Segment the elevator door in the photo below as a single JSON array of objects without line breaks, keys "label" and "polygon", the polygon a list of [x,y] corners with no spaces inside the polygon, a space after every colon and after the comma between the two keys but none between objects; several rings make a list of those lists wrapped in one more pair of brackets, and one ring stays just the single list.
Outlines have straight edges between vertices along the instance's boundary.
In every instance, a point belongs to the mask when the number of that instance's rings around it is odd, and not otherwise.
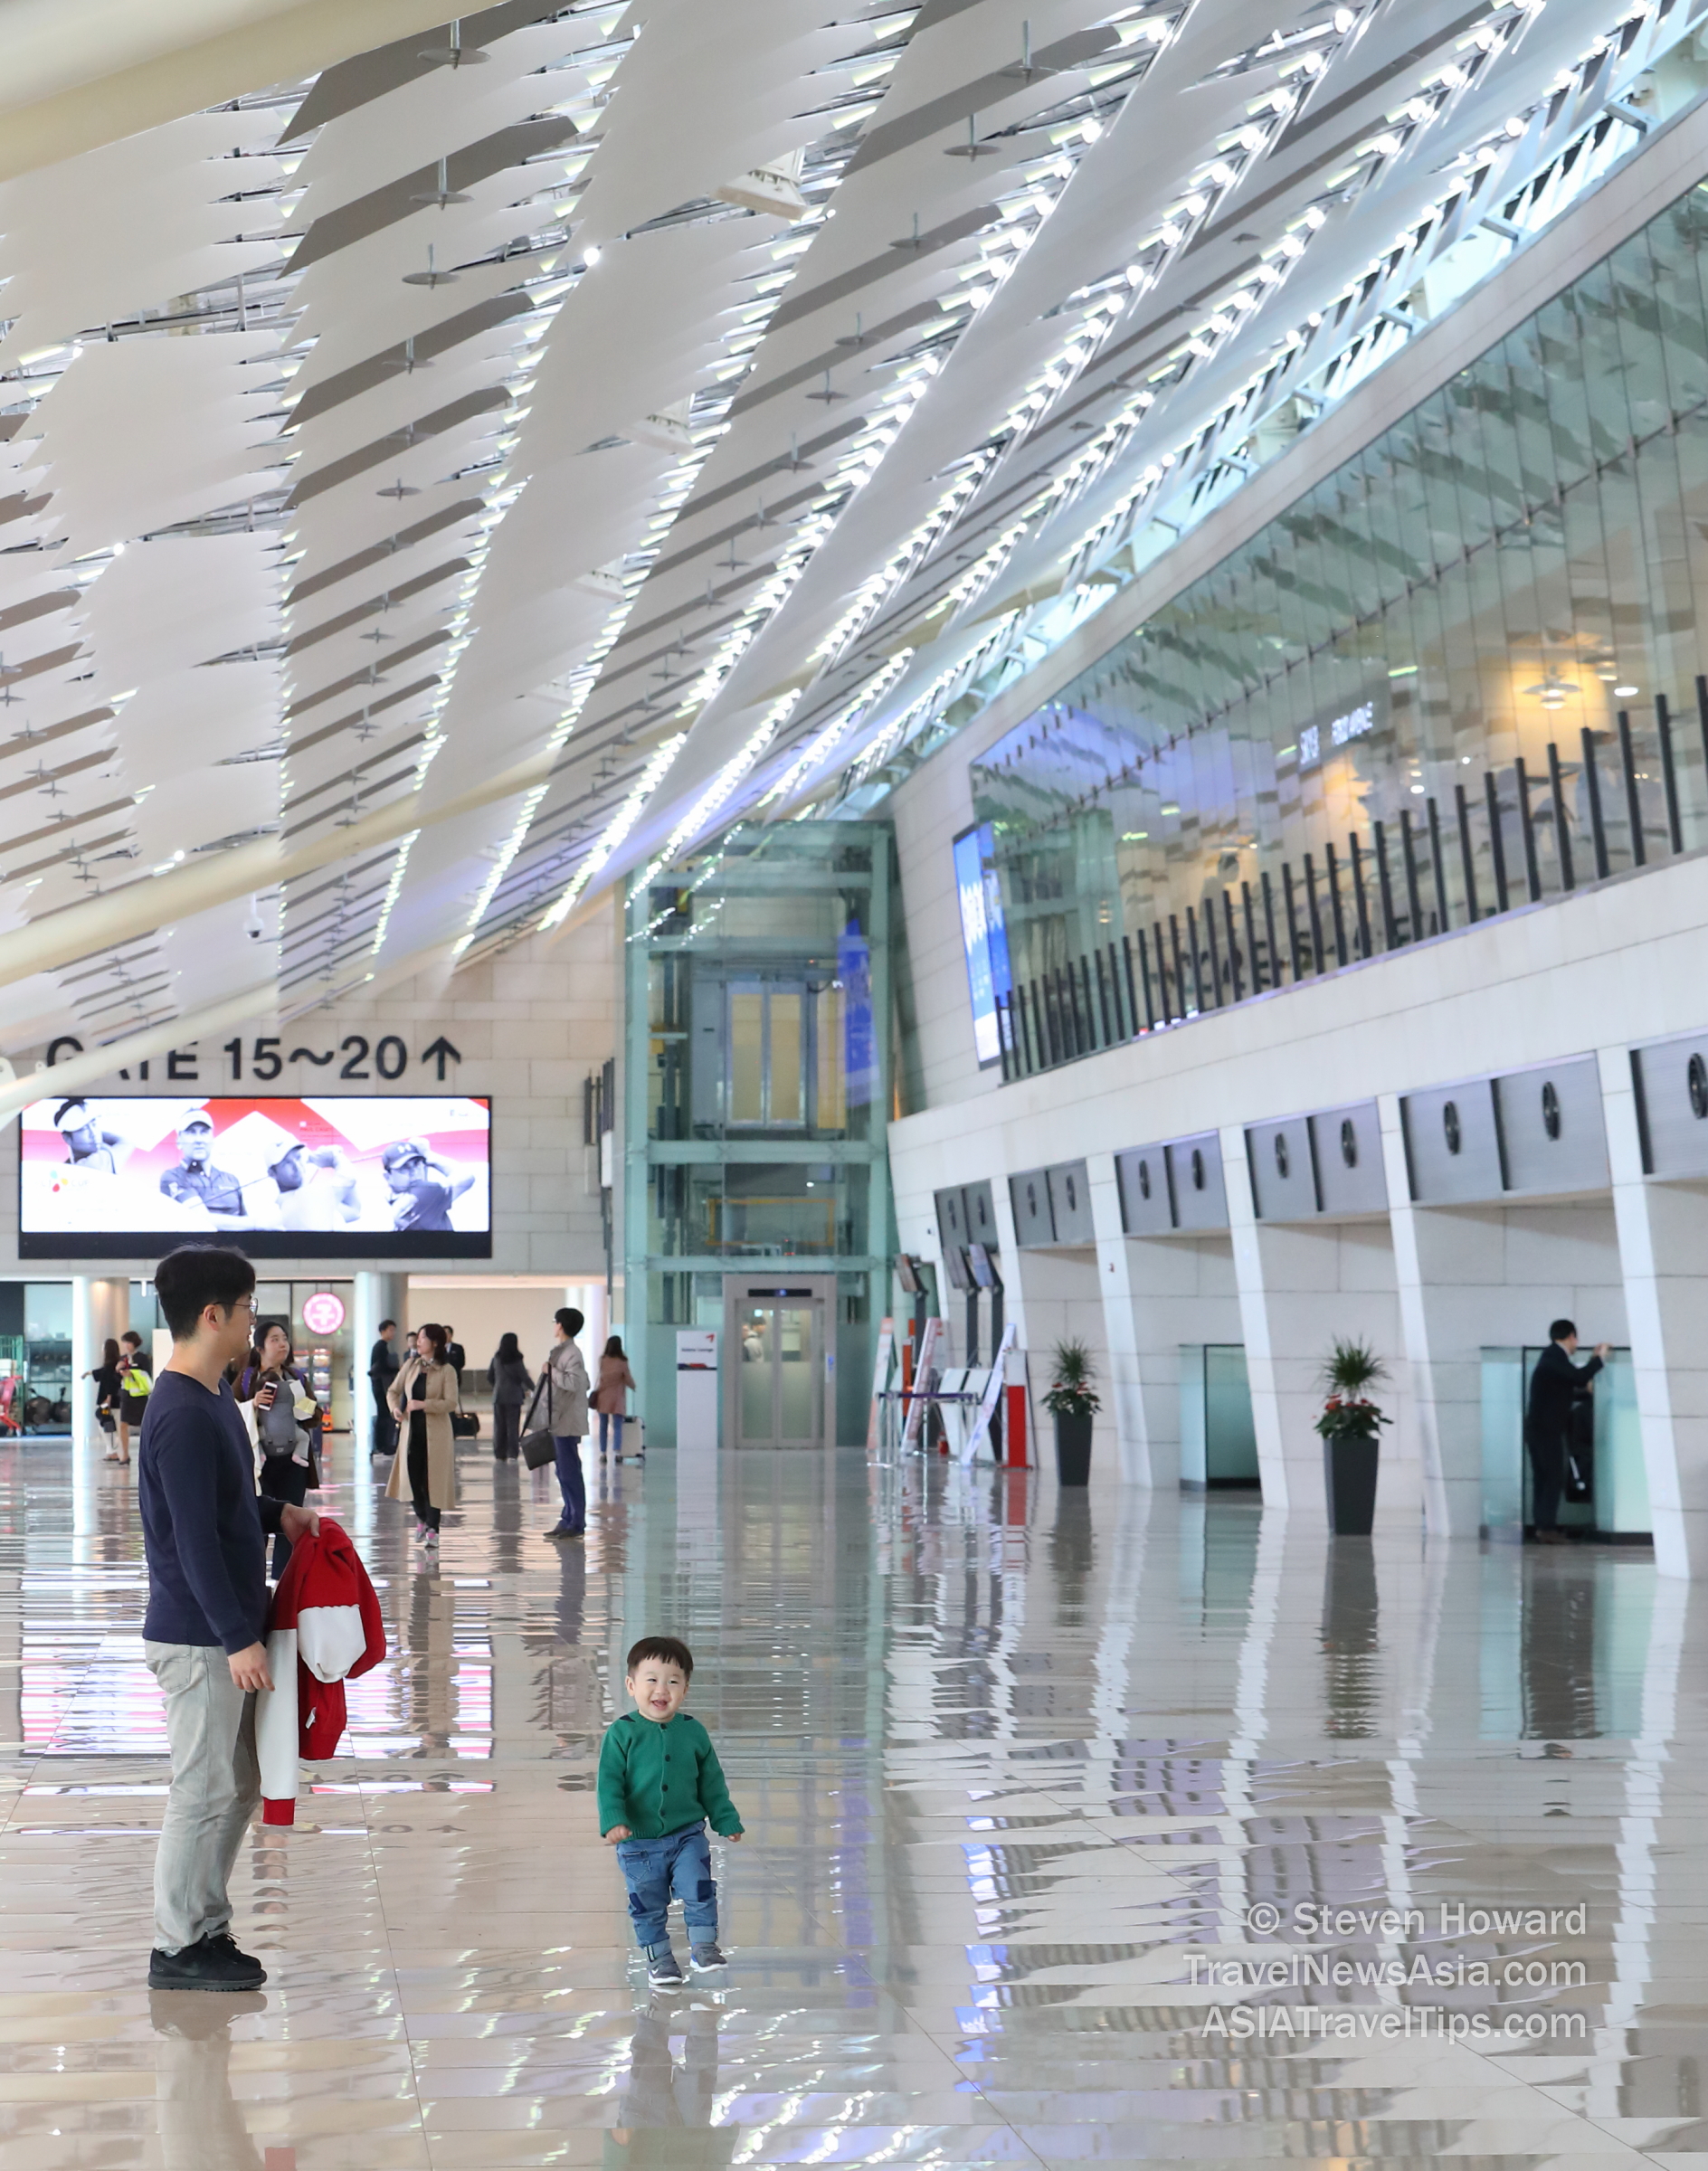
[{"label": "elevator door", "polygon": [[744,1284],[730,1295],[731,1330],[726,1340],[733,1377],[733,1436],[735,1446],[754,1447],[810,1447],[823,1445],[824,1302],[819,1292],[808,1286],[760,1288]]}]

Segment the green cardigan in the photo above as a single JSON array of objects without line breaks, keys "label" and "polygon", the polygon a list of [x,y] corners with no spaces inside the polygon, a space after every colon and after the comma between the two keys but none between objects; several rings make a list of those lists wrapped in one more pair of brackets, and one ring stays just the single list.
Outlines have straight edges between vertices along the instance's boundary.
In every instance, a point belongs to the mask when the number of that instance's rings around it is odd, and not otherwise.
[{"label": "green cardigan", "polygon": [[683,1711],[663,1724],[633,1711],[614,1721],[603,1737],[598,1767],[597,1797],[602,1836],[616,1825],[626,1825],[636,1839],[657,1839],[707,1818],[714,1831],[726,1837],[743,1829],[708,1733],[701,1722]]}]

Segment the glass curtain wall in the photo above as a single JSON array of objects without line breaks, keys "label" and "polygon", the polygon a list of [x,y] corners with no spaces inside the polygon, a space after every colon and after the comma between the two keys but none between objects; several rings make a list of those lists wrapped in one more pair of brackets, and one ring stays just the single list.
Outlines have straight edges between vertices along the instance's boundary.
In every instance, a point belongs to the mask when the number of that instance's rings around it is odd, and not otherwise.
[{"label": "glass curtain wall", "polygon": [[1707,184],[1692,190],[1152,618],[973,764],[974,813],[991,827],[1018,995],[1004,1019],[1004,1067],[1020,1072],[1708,844],[1708,214]]},{"label": "glass curtain wall", "polygon": [[872,1318],[887,1286],[890,1220],[884,1131],[888,1107],[890,832],[886,825],[836,821],[738,826],[709,850],[659,875],[629,905],[629,1113],[625,1237],[631,1316],[624,1325],[651,1438],[674,1439],[676,1330],[724,1325],[724,1275],[786,1259],[792,1273],[838,1275],[835,1360],[838,1439],[864,1439],[870,1383]]}]

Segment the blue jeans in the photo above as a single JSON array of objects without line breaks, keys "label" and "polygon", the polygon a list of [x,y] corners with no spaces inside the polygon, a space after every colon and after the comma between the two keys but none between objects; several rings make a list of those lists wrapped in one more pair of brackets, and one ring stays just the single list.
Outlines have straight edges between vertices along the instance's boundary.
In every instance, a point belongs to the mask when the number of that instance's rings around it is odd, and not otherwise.
[{"label": "blue jeans", "polygon": [[584,1530],[586,1519],[585,1488],[580,1454],[581,1436],[554,1436],[556,1473],[563,1499],[563,1511],[558,1528],[576,1533]]},{"label": "blue jeans", "polygon": [[703,1820],[655,1839],[620,1841],[615,1852],[627,1885],[629,1910],[639,1945],[643,1950],[668,1941],[668,1906],[672,1896],[680,1900],[691,1948],[717,1941],[716,1888],[712,1877],[707,1829]]},{"label": "blue jeans", "polygon": [[622,1442],[624,1417],[623,1413],[609,1413],[603,1410],[599,1412],[599,1451],[602,1455],[606,1453],[611,1428],[614,1427],[614,1451],[620,1459],[622,1453]]}]

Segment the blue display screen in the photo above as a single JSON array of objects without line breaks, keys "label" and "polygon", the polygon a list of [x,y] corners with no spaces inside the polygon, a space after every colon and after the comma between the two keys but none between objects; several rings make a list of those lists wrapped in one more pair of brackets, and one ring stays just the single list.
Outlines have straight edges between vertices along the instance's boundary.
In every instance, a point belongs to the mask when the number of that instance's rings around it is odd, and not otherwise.
[{"label": "blue display screen", "polygon": [[953,841],[957,895],[967,966],[977,1059],[981,1067],[1000,1061],[1001,1029],[997,1003],[1011,995],[1011,984],[1004,913],[995,866],[992,824],[986,823],[963,832]]}]

